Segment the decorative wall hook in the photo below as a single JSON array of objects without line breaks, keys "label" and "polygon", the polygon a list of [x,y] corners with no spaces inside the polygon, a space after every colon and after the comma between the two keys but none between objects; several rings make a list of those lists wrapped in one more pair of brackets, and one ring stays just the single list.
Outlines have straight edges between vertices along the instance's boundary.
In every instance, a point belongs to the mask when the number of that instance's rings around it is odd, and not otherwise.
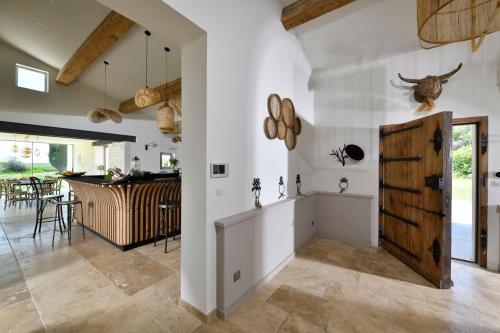
[{"label": "decorative wall hook", "polygon": [[301,178],[300,174],[297,174],[296,177],[297,194],[298,195],[302,195],[301,190]]},{"label": "decorative wall hook", "polygon": [[339,182],[340,193],[341,193],[345,192],[348,188],[349,187],[348,183],[348,179],[346,177],[342,177]]},{"label": "decorative wall hook", "polygon": [[261,183],[259,178],[255,178],[253,179],[252,188],[252,192],[254,193],[255,201],[255,208],[258,209],[262,208],[262,206],[260,202],[261,187]]},{"label": "decorative wall hook", "polygon": [[278,199],[286,198],[285,194],[284,193],[286,188],[284,184],[284,181],[282,176],[280,176],[279,181],[278,187],[279,195]]},{"label": "decorative wall hook", "polygon": [[332,153],[329,155],[334,156],[335,156],[340,163],[342,163],[342,166],[345,166],[345,158],[347,158],[348,157],[345,151],[346,147],[346,144],[344,144],[343,148],[340,148],[339,146],[338,150],[336,150],[332,149]]}]

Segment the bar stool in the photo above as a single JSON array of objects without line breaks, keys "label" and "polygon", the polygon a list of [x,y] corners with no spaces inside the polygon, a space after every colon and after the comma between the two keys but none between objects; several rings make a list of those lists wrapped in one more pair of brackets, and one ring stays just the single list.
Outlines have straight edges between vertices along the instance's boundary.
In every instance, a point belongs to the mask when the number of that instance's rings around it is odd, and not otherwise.
[{"label": "bar stool", "polygon": [[[165,236],[165,253],[168,253],[167,248],[168,234],[169,236],[168,230],[170,225],[170,229],[173,234],[173,239],[175,240],[178,225],[177,221],[178,213],[177,215],[178,209],[180,212],[181,206],[181,202],[176,200],[170,200],[163,204],[158,205],[160,213],[160,217],[163,211],[163,222],[164,234],[160,234],[160,221],[157,225],[155,236],[154,245],[155,247],[159,235],[160,236]],[[172,215],[172,219],[170,218]]]},{"label": "bar stool", "polygon": [[[38,232],[41,232],[41,227],[42,223],[50,221],[43,221],[52,218],[50,217],[43,217],[43,213],[48,203],[54,204],[61,201],[64,195],[60,194],[56,195],[45,195],[43,189],[42,181],[36,177],[30,177],[30,181],[32,186],[34,198],[36,201],[36,221],[33,236],[34,239],[38,228]],[[56,213],[57,213],[54,217],[55,219],[58,215],[59,227],[62,234],[62,230],[61,221],[66,230],[66,226],[64,222],[62,211],[59,212],[60,208],[56,206]]]},{"label": "bar stool", "polygon": [[84,228],[85,230],[83,215],[83,205],[81,200],[75,199],[74,200],[60,201],[56,203],[56,210],[57,214],[54,218],[54,223],[53,234],[52,247],[54,246],[55,234],[56,223],[58,218],[62,217],[62,207],[65,206],[67,207],[67,211],[68,217],[67,215],[68,225],[68,236],[69,244],[71,247],[71,242],[73,215],[75,209],[74,209],[76,205],[80,205],[81,212],[81,216],[82,232],[84,240],[85,236]]}]

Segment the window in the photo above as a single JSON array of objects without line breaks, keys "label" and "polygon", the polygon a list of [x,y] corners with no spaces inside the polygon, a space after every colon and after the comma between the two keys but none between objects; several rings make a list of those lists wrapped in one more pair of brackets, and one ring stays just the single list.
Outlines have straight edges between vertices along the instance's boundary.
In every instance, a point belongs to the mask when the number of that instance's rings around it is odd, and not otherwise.
[{"label": "window", "polygon": [[43,92],[48,92],[48,86],[49,72],[45,71],[34,68],[19,64],[16,64],[16,81],[17,87],[29,89],[38,91]]},{"label": "window", "polygon": [[162,152],[161,154],[160,152],[160,169],[162,170],[166,170],[171,169],[174,167],[170,161],[171,159],[175,158],[175,154],[171,153],[166,153]]}]

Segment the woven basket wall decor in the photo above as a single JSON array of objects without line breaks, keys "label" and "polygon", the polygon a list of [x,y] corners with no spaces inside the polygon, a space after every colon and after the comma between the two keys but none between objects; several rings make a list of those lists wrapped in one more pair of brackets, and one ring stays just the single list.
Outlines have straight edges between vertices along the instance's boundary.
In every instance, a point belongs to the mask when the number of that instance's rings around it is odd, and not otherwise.
[{"label": "woven basket wall decor", "polygon": [[278,94],[272,94],[268,97],[268,101],[267,103],[269,116],[264,121],[264,133],[267,138],[271,140],[277,138],[284,141],[286,148],[291,151],[296,147],[297,139],[301,132],[302,127],[300,118],[296,116],[295,108],[291,99],[287,98],[281,99]]}]

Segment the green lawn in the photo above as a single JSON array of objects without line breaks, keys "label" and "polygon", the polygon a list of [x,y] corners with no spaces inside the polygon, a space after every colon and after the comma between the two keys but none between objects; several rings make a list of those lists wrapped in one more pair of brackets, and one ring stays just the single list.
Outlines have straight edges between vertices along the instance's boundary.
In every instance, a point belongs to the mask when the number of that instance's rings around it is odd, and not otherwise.
[{"label": "green lawn", "polygon": [[465,200],[472,201],[472,182],[471,178],[458,177],[454,175],[453,174],[452,185],[452,200]]},{"label": "green lawn", "polygon": [[19,172],[14,172],[6,171],[4,167],[5,163],[0,163],[0,179],[17,178],[25,178],[29,177],[33,175],[37,177],[42,178],[45,176],[52,176],[56,175],[58,171],[49,163],[45,163],[33,164],[33,174],[31,168],[30,164],[25,171]]}]

